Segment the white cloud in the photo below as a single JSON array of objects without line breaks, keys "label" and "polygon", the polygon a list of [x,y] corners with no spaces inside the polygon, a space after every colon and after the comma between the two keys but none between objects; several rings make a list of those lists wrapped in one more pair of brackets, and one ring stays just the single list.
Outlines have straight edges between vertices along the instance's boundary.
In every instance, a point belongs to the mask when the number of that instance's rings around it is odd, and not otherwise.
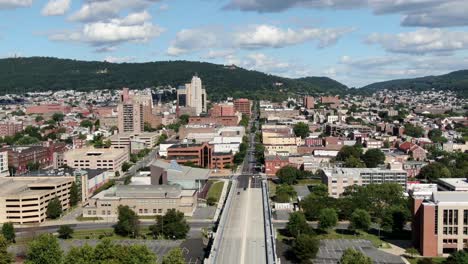
[{"label": "white cloud", "polygon": [[33,2],[33,0],[0,0],[0,9],[10,9],[27,7],[31,6]]},{"label": "white cloud", "polygon": [[70,8],[71,0],[50,0],[44,7],[41,12],[43,16],[53,16],[64,15]]},{"label": "white cloud", "polygon": [[420,77],[424,76],[445,74],[449,72],[468,68],[468,57],[441,56],[428,56],[420,57],[401,54],[399,55],[392,55],[355,59],[348,56],[345,60],[341,59],[339,63],[334,66],[336,69],[336,79],[352,86],[360,87],[375,82],[397,79]]},{"label": "white cloud", "polygon": [[236,9],[245,11],[268,12],[280,12],[292,8],[310,8],[321,9],[325,8],[332,9],[349,9],[366,7],[372,10],[376,14],[385,14],[392,13],[401,14],[403,17],[401,24],[405,26],[445,27],[450,26],[459,26],[468,25],[468,16],[466,16],[466,10],[468,10],[468,1],[464,0],[232,0],[226,5],[225,9]]},{"label": "white cloud", "polygon": [[252,49],[268,47],[277,48],[298,44],[308,41],[315,40],[319,42],[318,46],[322,48],[335,44],[343,35],[354,30],[352,29],[331,29],[307,28],[296,30],[290,28],[284,29],[269,25],[258,25],[249,28],[247,31],[239,31],[234,34],[234,43],[238,46],[243,48]]},{"label": "white cloud", "polygon": [[416,31],[396,34],[382,34],[376,33],[371,35],[367,38],[367,42],[371,44],[379,44],[386,50],[390,52],[400,53],[417,54],[437,53],[438,54],[451,53],[458,50],[468,49],[468,32],[462,32],[450,31],[439,29],[421,29]]},{"label": "white cloud", "polygon": [[[58,33],[50,35],[50,39],[58,41],[63,41],[84,42],[99,47],[97,51],[108,51],[105,49],[113,48],[117,45],[123,42],[145,42],[160,35],[164,30],[164,29],[145,20],[135,18],[135,14],[129,14],[128,16],[120,19],[112,19],[106,22],[96,22],[85,24],[80,30],[76,31]],[[145,18],[150,19],[150,15]],[[102,49],[102,47],[107,47],[109,48]]]},{"label": "white cloud", "polygon": [[221,51],[231,51],[241,49],[279,48],[302,43],[314,40],[318,42],[317,46],[323,48],[334,44],[345,34],[352,31],[354,29],[330,29],[308,28],[295,30],[293,29],[283,29],[269,25],[247,26],[248,30],[232,32],[215,28],[206,28],[184,29],[178,32],[175,39],[167,49],[166,54],[170,56],[179,56],[185,54],[207,50],[210,54],[206,57],[219,57],[219,54],[214,54],[214,50]]},{"label": "white cloud", "polygon": [[192,52],[197,51],[208,48],[211,48],[219,44],[219,39],[216,32],[213,30],[199,28],[201,29],[184,29],[178,32],[175,39],[169,47],[166,52],[167,55],[172,56],[178,56]]},{"label": "white cloud", "polygon": [[209,50],[207,54],[201,57],[204,59],[213,59],[224,58],[228,58],[234,54],[235,52],[236,51],[230,49],[228,50]]},{"label": "white cloud", "polygon": [[158,8],[159,11],[167,11],[169,9],[169,5],[167,4],[161,4]]},{"label": "white cloud", "polygon": [[129,10],[133,12],[138,12],[145,9],[154,2],[158,1],[156,0],[94,0],[87,0],[81,8],[70,16],[70,20],[74,21],[87,22],[104,21],[102,20],[117,18],[123,10]]}]

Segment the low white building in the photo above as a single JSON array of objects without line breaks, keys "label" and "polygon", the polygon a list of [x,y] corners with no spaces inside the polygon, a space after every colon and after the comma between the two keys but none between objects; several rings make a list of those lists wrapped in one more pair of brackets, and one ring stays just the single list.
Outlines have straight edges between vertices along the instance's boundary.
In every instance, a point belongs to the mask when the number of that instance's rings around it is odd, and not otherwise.
[{"label": "low white building", "polygon": [[4,152],[0,152],[0,177],[9,176],[8,161],[8,152],[6,151]]}]

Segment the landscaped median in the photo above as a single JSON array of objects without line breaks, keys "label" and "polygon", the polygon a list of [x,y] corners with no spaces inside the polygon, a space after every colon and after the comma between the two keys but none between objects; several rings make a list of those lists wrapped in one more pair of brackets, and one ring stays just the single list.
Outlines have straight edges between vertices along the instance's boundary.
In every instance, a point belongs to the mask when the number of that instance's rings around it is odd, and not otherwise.
[{"label": "landscaped median", "polygon": [[207,194],[207,201],[208,205],[214,205],[214,204],[219,202],[220,197],[224,186],[224,181],[212,181],[212,183],[209,190]]}]

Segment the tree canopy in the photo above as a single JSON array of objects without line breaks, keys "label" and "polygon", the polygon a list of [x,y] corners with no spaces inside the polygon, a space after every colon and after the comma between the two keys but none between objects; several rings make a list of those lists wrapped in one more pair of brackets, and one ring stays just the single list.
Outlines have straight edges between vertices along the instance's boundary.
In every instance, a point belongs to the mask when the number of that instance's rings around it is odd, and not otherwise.
[{"label": "tree canopy", "polygon": [[374,168],[378,166],[376,165],[384,164],[385,160],[385,155],[382,151],[381,149],[370,149],[366,151],[362,157],[362,159],[368,168]]},{"label": "tree canopy", "polygon": [[310,234],[311,232],[312,231],[307,222],[305,216],[302,212],[294,212],[289,215],[289,220],[286,226],[286,228],[290,236],[296,237],[300,235],[301,234]]},{"label": "tree canopy", "polygon": [[156,224],[150,226],[150,230],[154,237],[162,236],[166,238],[173,239],[184,239],[190,229],[190,227],[186,221],[183,213],[174,209],[169,209],[164,216],[160,215],[156,216]]},{"label": "tree canopy", "polygon": [[63,260],[63,252],[60,247],[59,243],[56,237],[51,234],[42,234],[35,238],[33,241],[29,243],[25,263],[28,264],[61,264]]},{"label": "tree canopy", "polygon": [[344,252],[340,260],[340,264],[371,264],[373,263],[372,259],[365,255],[361,252],[351,248],[347,248]]},{"label": "tree canopy", "polygon": [[307,124],[303,122],[296,123],[293,127],[294,132],[296,136],[300,137],[303,139],[307,137],[309,135],[310,131],[308,124]]},{"label": "tree canopy", "polygon": [[55,197],[49,201],[46,212],[47,217],[51,219],[56,219],[60,217],[62,213],[63,212],[61,203],[58,197]]},{"label": "tree canopy", "polygon": [[121,205],[118,208],[118,221],[114,226],[114,232],[119,235],[124,236],[130,236],[134,237],[138,236],[139,232],[139,220],[137,215],[129,206],[125,206]]}]

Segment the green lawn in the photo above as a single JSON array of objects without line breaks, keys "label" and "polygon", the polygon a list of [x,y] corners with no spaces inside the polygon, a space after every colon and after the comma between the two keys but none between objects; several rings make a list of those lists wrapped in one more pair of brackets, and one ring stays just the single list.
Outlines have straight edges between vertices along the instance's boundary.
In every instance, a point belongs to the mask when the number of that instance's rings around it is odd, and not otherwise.
[{"label": "green lawn", "polygon": [[269,180],[268,183],[269,191],[269,195],[270,197],[274,197],[276,193],[276,189],[277,183],[276,185],[273,181]]},{"label": "green lawn", "polygon": [[378,247],[385,248],[390,248],[390,246],[385,242],[380,239],[376,236],[365,232],[360,232],[357,234],[342,234],[338,233],[334,230],[333,230],[326,234],[320,234],[316,237],[319,239],[360,239],[369,240],[375,247],[380,248]]},{"label": "green lawn", "polygon": [[[115,234],[113,228],[109,228],[107,229],[85,230],[78,230],[80,231],[75,230],[72,236],[72,239],[99,239],[103,237],[106,237],[111,239],[112,240],[132,239],[128,237],[123,237]],[[140,228],[140,235],[146,235],[146,237],[149,237],[150,235],[149,227],[144,227]]]},{"label": "green lawn", "polygon": [[[446,259],[447,258],[436,257],[435,258],[431,258],[431,260],[432,260],[434,264],[442,264]],[[420,259],[418,258],[405,258],[412,264],[417,264],[417,261]]]},{"label": "green lawn", "polygon": [[82,215],[80,216],[79,216],[75,219],[78,221],[92,221],[103,220],[103,218],[99,217],[83,217]]},{"label": "green lawn", "polygon": [[218,203],[222,192],[222,190],[224,185],[224,181],[216,181],[215,183],[214,181],[210,188],[207,195],[207,199],[209,197],[214,197]]},{"label": "green lawn", "polygon": [[297,184],[295,185],[314,185],[322,183],[320,179],[299,179],[301,180],[297,180]]}]

